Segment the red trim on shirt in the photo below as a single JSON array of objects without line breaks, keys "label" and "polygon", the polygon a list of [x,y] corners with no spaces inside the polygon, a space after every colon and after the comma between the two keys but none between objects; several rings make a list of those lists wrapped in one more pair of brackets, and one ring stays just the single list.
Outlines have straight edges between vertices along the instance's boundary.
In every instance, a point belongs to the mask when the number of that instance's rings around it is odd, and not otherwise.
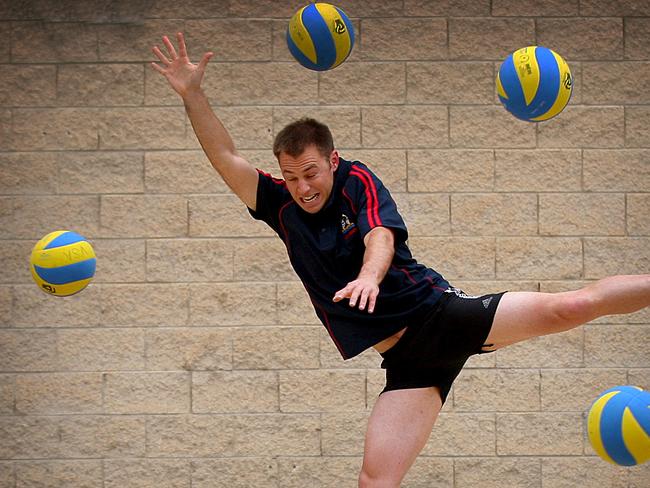
[{"label": "red trim on shirt", "polygon": [[286,181],[283,179],[278,178],[274,177],[270,174],[263,171],[259,169],[257,169],[258,173],[259,173],[265,176],[270,179],[273,183],[286,187]]},{"label": "red trim on shirt", "polygon": [[342,192],[344,196],[348,201],[352,210],[356,215],[357,212],[356,207],[352,199],[347,192],[348,191],[344,188]]},{"label": "red trim on shirt", "polygon": [[368,221],[371,228],[382,225],[378,210],[379,206],[379,201],[377,193],[377,190],[371,175],[364,169],[355,166],[350,172],[350,174],[358,177],[364,184],[367,201],[367,211]]}]

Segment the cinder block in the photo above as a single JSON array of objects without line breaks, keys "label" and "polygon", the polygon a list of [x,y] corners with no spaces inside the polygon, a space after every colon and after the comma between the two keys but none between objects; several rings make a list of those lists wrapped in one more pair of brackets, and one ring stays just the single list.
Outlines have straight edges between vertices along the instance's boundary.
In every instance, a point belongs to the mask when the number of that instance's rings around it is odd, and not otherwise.
[{"label": "cinder block", "polygon": [[582,167],[580,150],[549,150],[538,149],[534,150],[495,150],[496,162],[495,190],[500,191],[529,191],[533,192],[558,191],[576,191],[581,190]]},{"label": "cinder block", "polygon": [[650,389],[650,368],[640,368],[638,369],[628,369],[627,382],[626,384],[639,386],[640,387],[647,391]]},{"label": "cinder block", "polygon": [[191,465],[189,460],[139,459],[115,459],[102,461],[104,477],[103,484],[104,488],[120,488],[126,486],[149,488],[191,488]]},{"label": "cinder block", "polygon": [[146,280],[145,263],[145,241],[136,239],[98,239],[91,242],[98,258],[96,274],[94,280],[97,283],[118,283],[143,282]]},{"label": "cinder block", "polygon": [[447,21],[443,18],[374,18],[362,20],[362,28],[363,34],[360,45],[362,59],[379,61],[394,60],[422,60],[447,59]]},{"label": "cinder block", "polygon": [[650,466],[647,464],[639,466],[636,470],[628,470],[629,482],[629,488],[643,488],[647,483],[647,481],[650,477]]},{"label": "cinder block", "polygon": [[144,101],[144,73],[142,65],[130,64],[71,64],[58,66],[57,79],[56,104],[66,106],[141,106]]},{"label": "cinder block", "polygon": [[145,364],[144,347],[144,332],[140,329],[92,329],[88,330],[74,329],[67,329],[57,331],[57,339],[53,344],[57,349],[56,368],[62,371],[92,371],[115,370],[121,371],[136,370],[142,370]]},{"label": "cinder block", "polygon": [[[137,108],[113,108],[101,111],[98,117],[99,143],[100,148],[106,150],[139,149],[182,149],[188,146],[185,138],[186,128],[185,111],[179,107],[160,108],[156,107],[139,107]],[[73,149],[83,149],[75,147]]]},{"label": "cinder block", "polygon": [[618,16],[622,17],[639,16],[650,16],[650,6],[646,1],[630,0],[619,0],[615,1],[607,0],[581,0],[581,5],[580,14],[584,16]]},{"label": "cinder block", "polygon": [[102,376],[98,373],[76,373],[58,374],[26,374],[16,376],[16,411],[22,414],[30,415],[39,414],[45,415],[62,414],[93,414],[102,413],[103,402],[102,393]]},{"label": "cinder block", "polygon": [[650,151],[639,149],[627,149],[625,150],[585,150],[583,157],[584,186],[587,191],[614,191],[627,192],[634,191],[645,192],[650,186],[650,173],[645,169],[650,161]]},{"label": "cinder block", "polygon": [[644,60],[650,59],[650,30],[650,19],[646,18],[626,18],[624,26],[625,32],[625,59]]},{"label": "cinder block", "polygon": [[539,18],[536,23],[537,37],[537,44],[547,46],[553,46],[553,50],[570,63],[573,60],[617,60],[623,57],[623,22],[621,18],[579,18],[569,19]]},{"label": "cinder block", "polygon": [[494,82],[495,75],[493,63],[485,62],[452,63],[446,62],[432,62],[426,63],[412,62],[407,64],[406,83],[407,95],[406,99],[409,103],[470,104],[489,104],[493,102]]},{"label": "cinder block", "polygon": [[640,106],[634,107],[625,107],[625,143],[626,147],[646,147],[650,146],[650,107]]},{"label": "cinder block", "polygon": [[240,199],[234,195],[212,195],[208,196],[197,196],[189,197],[189,235],[195,237],[270,237],[275,235],[272,229],[262,222],[253,219]]},{"label": "cinder block", "polygon": [[533,194],[511,193],[489,193],[485,194],[451,194],[451,227],[454,235],[533,235],[537,233],[538,221],[537,196]]},{"label": "cinder block", "polygon": [[50,150],[97,150],[100,140],[100,125],[98,109],[86,108],[18,108],[12,110],[13,118],[13,128],[7,149],[22,151]]},{"label": "cinder block", "polygon": [[495,456],[495,440],[496,430],[494,414],[472,413],[457,413],[440,413],[427,444],[422,452],[422,456]]},{"label": "cinder block", "polygon": [[194,282],[199,281],[213,282],[218,281],[227,281],[233,279],[232,263],[233,255],[232,242],[226,240],[212,239],[208,240],[170,239],[168,240],[148,240],[146,244],[147,260],[147,277],[149,281],[161,281],[165,282],[182,281]]},{"label": "cinder block", "polygon": [[223,415],[171,416],[151,417],[147,422],[147,455],[154,457],[222,457],[287,456],[303,455],[308,456],[320,456],[320,415],[247,414],[249,415]]},{"label": "cinder block", "polygon": [[[191,47],[197,62],[204,52],[211,51],[215,53],[214,61],[271,61],[272,20],[268,19],[261,20],[253,19],[210,19],[203,20],[188,20],[185,24],[187,46]],[[207,17],[214,17],[212,13]]]},{"label": "cinder block", "polygon": [[398,209],[406,224],[409,232],[409,236],[430,236],[449,235],[451,232],[450,219],[450,207],[449,196],[444,194],[434,194],[396,193],[392,195],[397,203]]},{"label": "cinder block", "polygon": [[443,459],[422,457],[418,457],[404,478],[405,486],[421,487],[448,486],[453,486],[455,477],[453,459]]},{"label": "cinder block", "polygon": [[75,460],[65,461],[55,460],[51,461],[45,460],[29,460],[20,462],[15,464],[16,476],[16,486],[67,486],[69,487],[102,486],[102,462],[99,460]]},{"label": "cinder block", "polygon": [[303,371],[280,371],[280,409],[284,412],[318,412],[322,411],[333,412],[339,411],[356,412],[365,411],[365,371],[357,371],[337,370]]},{"label": "cinder block", "polygon": [[142,153],[133,152],[98,152],[70,152],[57,154],[55,159],[58,171],[57,178],[57,193],[87,194],[94,193],[142,193],[144,189],[144,165]]},{"label": "cinder block", "polygon": [[542,410],[546,412],[553,411],[570,411],[583,412],[587,410],[591,404],[601,392],[614,385],[621,385],[626,384],[627,376],[625,369],[599,369],[541,370],[541,390]]},{"label": "cinder block", "polygon": [[179,284],[167,285],[153,284],[130,284],[106,285],[102,287],[101,314],[101,323],[106,326],[175,326],[184,325],[188,322],[189,289],[187,285]]},{"label": "cinder block", "polygon": [[146,366],[147,370],[186,370],[191,371],[214,370],[232,370],[232,334],[230,330],[219,328],[205,328],[193,327],[191,328],[155,328],[149,329],[145,332]]},{"label": "cinder block", "polygon": [[144,159],[144,183],[147,193],[210,193],[215,194],[228,193],[230,190],[213,167],[203,151],[159,151],[145,152]]},{"label": "cinder block", "polygon": [[8,284],[29,283],[33,283],[29,267],[29,263],[31,248],[37,243],[36,238],[33,242],[28,242],[21,240],[3,240],[0,245],[0,259],[2,262],[4,270],[3,275],[0,281]]},{"label": "cinder block", "polygon": [[490,457],[486,458],[459,458],[454,460],[456,488],[472,488],[478,486],[485,488],[502,488],[506,487],[529,488],[536,488],[542,485],[542,478],[540,470],[540,459],[521,457]]},{"label": "cinder block", "polygon": [[535,147],[536,143],[535,128],[533,124],[518,120],[501,107],[495,106],[455,106],[450,106],[450,130],[451,146],[459,148],[518,148]]},{"label": "cinder block", "polygon": [[562,456],[580,455],[583,451],[583,422],[582,413],[565,413],[556,412],[552,413],[497,414],[497,455],[540,456]]},{"label": "cinder block", "polygon": [[[350,107],[340,106],[334,107],[322,106],[306,107],[273,107],[273,120],[274,136],[288,124],[306,116],[312,117],[329,126],[333,136],[335,148],[347,147],[358,148],[361,144],[361,109],[354,106]],[[337,104],[344,103],[340,97],[344,94],[338,89],[345,90],[345,86],[340,86],[333,92],[337,94],[336,98],[331,97],[331,91],[325,91],[322,104]],[[275,172],[279,174],[276,159],[272,155]],[[348,156],[358,158],[356,149]],[[321,87],[326,86],[324,78],[321,82]],[[344,72],[336,77],[345,76]],[[272,148],[272,141],[267,145]],[[337,72],[344,69],[343,65]],[[332,83],[338,83],[335,79]]]},{"label": "cinder block", "polygon": [[57,369],[57,357],[56,332],[42,329],[36,330],[0,330],[0,368],[3,372],[40,371],[52,371]]},{"label": "cinder block", "polygon": [[163,196],[153,195],[103,195],[101,199],[101,212],[102,236],[107,237],[181,237],[187,234],[188,221],[187,200],[183,195],[167,195]]},{"label": "cinder block", "polygon": [[476,237],[432,238],[416,237],[409,240],[409,246],[418,262],[433,268],[443,275],[447,280],[472,279],[495,279],[495,264],[496,244],[494,238],[484,237]]},{"label": "cinder block", "polygon": [[492,16],[499,16],[530,17],[552,17],[577,16],[579,12],[579,0],[548,0],[541,2],[534,0],[494,0],[492,3]]},{"label": "cinder block", "polygon": [[[167,35],[176,47],[176,32],[180,29],[178,19],[183,18],[186,12],[169,18],[174,20],[165,20],[163,13],[172,15],[174,6],[167,1],[162,10],[159,6],[156,10],[155,16],[164,18],[150,19],[139,22],[113,23],[102,23],[95,26],[97,41],[97,50],[100,61],[107,62],[158,62],[158,58],[152,53],[152,47],[157,44],[162,51],[166,52],[162,39],[162,35]],[[192,62],[198,62],[202,54],[191,45],[187,45]],[[195,15],[200,16],[199,10],[193,10]],[[213,16],[218,9],[213,9],[211,15]],[[197,2],[193,2],[193,7],[198,7]]]},{"label": "cinder block", "polygon": [[650,236],[650,194],[646,193],[640,194],[627,194],[627,231],[629,235],[637,235]]},{"label": "cinder block", "polygon": [[594,235],[607,235],[612,236],[625,234],[625,195],[616,193],[559,193],[555,194],[543,194],[539,196],[539,233],[543,235],[567,236]]},{"label": "cinder block", "polygon": [[580,367],[584,365],[583,357],[584,339],[583,328],[577,328],[566,332],[535,338],[499,349],[496,353],[497,368],[565,368]]},{"label": "cinder block", "polygon": [[548,237],[498,237],[497,241],[496,256],[496,278],[501,279],[573,279],[581,277],[583,257],[582,246],[580,239],[576,238]]},{"label": "cinder block", "polygon": [[279,327],[260,327],[234,329],[233,334],[233,365],[235,369],[265,370],[282,369],[314,369],[319,367],[319,351],[320,327]]},{"label": "cinder block", "polygon": [[[283,486],[278,484],[279,473],[278,467],[279,459],[262,457],[258,458],[251,458],[231,459],[223,458],[215,460],[203,459],[191,460],[191,488],[246,488],[254,486],[259,487],[266,486],[270,487]],[[184,488],[186,485],[178,485]]]},{"label": "cinder block", "polygon": [[229,372],[200,372],[192,374],[192,413],[254,413],[279,412],[278,385],[278,374],[273,371],[231,371]]},{"label": "cinder block", "polygon": [[307,486],[316,488],[337,487],[353,488],[357,485],[358,477],[362,462],[362,457],[320,456],[318,457],[292,457],[288,458],[282,457],[278,459],[280,475],[278,486],[285,488],[303,488]]},{"label": "cinder block", "polygon": [[[149,63],[146,63],[144,73],[144,106],[154,106],[158,107],[165,106],[183,106],[183,100],[178,94],[170,85],[166,78],[155,70]],[[210,101],[213,94],[211,91],[205,94]],[[158,60],[152,53],[149,61]],[[147,47],[145,52],[151,52],[150,47]],[[191,60],[196,62],[192,57]]]},{"label": "cinder block", "polygon": [[408,192],[454,192],[477,191],[489,191],[494,189],[494,152],[490,150],[409,150],[407,154],[408,162]]},{"label": "cinder block", "polygon": [[42,291],[35,285],[14,288],[12,312],[12,326],[17,327],[91,327],[101,324],[101,288],[92,284],[81,293],[66,298],[55,298]]},{"label": "cinder block", "polygon": [[428,147],[443,147],[448,146],[448,116],[446,107],[436,106],[395,106],[362,107],[362,139],[364,147],[377,148],[388,148],[405,147],[409,148]]},{"label": "cinder block", "polygon": [[372,369],[376,368],[380,365],[382,360],[378,353],[374,348],[370,347],[360,354],[352,358],[344,360],[325,327],[317,327],[320,339],[320,367],[331,369]]},{"label": "cinder block", "polygon": [[[11,56],[10,46],[8,42],[6,44],[0,47],[0,61],[4,63],[10,62]],[[8,21],[0,22],[0,35],[5,39],[9,39],[11,35],[11,23]]]},{"label": "cinder block", "polygon": [[112,414],[165,414],[186,413],[190,412],[191,382],[190,374],[186,372],[162,372],[130,373],[104,373],[104,407],[106,412]]},{"label": "cinder block", "polygon": [[586,325],[585,330],[585,339],[584,354],[586,366],[601,368],[606,367],[628,367],[644,368],[650,366],[650,360],[647,353],[647,345],[650,338],[650,326],[644,325]]},{"label": "cinder block", "polygon": [[538,130],[538,143],[540,147],[549,148],[559,147],[596,148],[622,147],[624,143],[624,114],[623,107],[576,107],[568,106],[561,115],[539,125]]},{"label": "cinder block", "polygon": [[7,64],[0,67],[0,79],[4,80],[0,88],[0,104],[7,107],[12,106],[17,107],[40,106],[54,105],[57,97],[57,71],[55,66],[39,65],[27,65]]},{"label": "cinder block", "polygon": [[337,68],[335,73],[321,75],[319,86],[319,99],[322,104],[342,104],[357,105],[390,104],[403,103],[406,97],[405,67],[403,63],[372,63],[357,63],[347,62]]},{"label": "cinder block", "polygon": [[57,172],[53,171],[58,159],[56,153],[38,152],[26,152],[22,153],[0,153],[0,194],[5,195],[52,194],[57,192]]},{"label": "cinder block", "polygon": [[590,279],[601,278],[608,275],[625,274],[636,274],[650,271],[650,239],[642,237],[618,238],[614,237],[608,238],[590,238],[584,238],[584,277]]},{"label": "cinder block", "polygon": [[341,151],[342,158],[354,161],[360,161],[367,165],[381,180],[388,189],[392,192],[399,192],[406,191],[407,177],[407,152],[403,150],[379,149],[353,149],[347,150],[345,149]]},{"label": "cinder block", "polygon": [[358,413],[347,412],[345,413],[328,413],[322,414],[322,454],[326,456],[354,456],[363,454],[365,433],[370,412]]},{"label": "cinder block", "polygon": [[308,324],[321,325],[321,323],[316,315],[313,306],[305,289],[301,282],[278,282],[277,289],[278,324],[291,324],[304,325]]},{"label": "cinder block", "polygon": [[633,61],[625,62],[598,62],[582,64],[583,87],[582,91],[583,103],[588,104],[650,104],[650,62]]},{"label": "cinder block", "polygon": [[29,22],[12,22],[12,29],[11,58],[13,62],[30,63],[55,63],[78,62],[90,62],[97,61],[98,45],[96,34],[91,24],[76,22],[63,22],[31,21]]},{"label": "cinder block", "polygon": [[215,283],[208,285],[192,285],[191,290],[190,313],[190,323],[194,325],[271,325],[276,323],[276,293],[275,284],[268,283],[238,282],[236,283]]},{"label": "cinder block", "polygon": [[291,267],[285,245],[277,237],[272,238],[259,238],[238,242],[234,252],[234,279],[244,281],[288,281],[297,280],[297,276]]},{"label": "cinder block", "polygon": [[456,18],[449,19],[449,52],[450,58],[463,61],[486,60],[502,60],[508,55],[521,47],[535,44],[535,25],[533,19],[484,18]]},{"label": "cinder block", "polygon": [[[214,107],[215,112],[229,132],[238,150],[241,149],[268,149],[272,147],[272,109],[265,107]],[[186,128],[186,146],[193,149],[200,149],[201,147],[189,122]]]},{"label": "cinder block", "polygon": [[480,0],[469,2],[465,0],[449,0],[441,2],[432,2],[428,0],[404,0],[404,15],[409,16],[460,16],[458,17],[490,15],[490,0]]},{"label": "cinder block", "polygon": [[[10,415],[14,413],[15,405],[15,390],[16,376],[12,375],[6,375],[2,374],[0,377],[0,414],[5,415]],[[2,478],[0,475],[0,481]]]},{"label": "cinder block", "polygon": [[540,376],[538,370],[473,370],[465,369],[459,376],[454,384],[454,405],[455,411],[497,411],[501,412],[514,411],[538,411],[540,407]]},{"label": "cinder block", "polygon": [[[208,68],[204,81],[204,90],[208,93],[214,94],[213,103],[220,105],[305,105],[318,103],[318,76],[316,72],[304,68],[295,62],[274,62],[272,63],[224,63]],[[298,91],[295,87],[301,87]]]},{"label": "cinder block", "polygon": [[601,486],[611,488],[625,488],[629,487],[627,477],[630,470],[623,467],[617,467],[603,461],[599,458],[560,458],[549,457],[541,459],[542,467],[541,474],[545,486],[556,488],[566,488],[584,486]]}]

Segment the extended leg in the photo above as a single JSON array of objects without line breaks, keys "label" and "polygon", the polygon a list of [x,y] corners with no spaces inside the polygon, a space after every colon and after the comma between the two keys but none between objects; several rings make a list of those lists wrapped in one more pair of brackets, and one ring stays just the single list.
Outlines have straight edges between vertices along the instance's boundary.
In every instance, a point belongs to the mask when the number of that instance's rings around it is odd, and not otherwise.
[{"label": "extended leg", "polygon": [[439,388],[424,388],[388,391],[380,395],[374,407],[368,423],[365,444],[363,465],[359,478],[359,488],[399,488],[401,481],[426,443],[442,405]]},{"label": "extended leg", "polygon": [[485,345],[493,345],[494,349],[535,337],[565,331],[605,315],[632,313],[650,305],[650,275],[628,275],[605,278],[578,290],[560,293],[507,292],[502,298],[497,309],[492,328]]}]

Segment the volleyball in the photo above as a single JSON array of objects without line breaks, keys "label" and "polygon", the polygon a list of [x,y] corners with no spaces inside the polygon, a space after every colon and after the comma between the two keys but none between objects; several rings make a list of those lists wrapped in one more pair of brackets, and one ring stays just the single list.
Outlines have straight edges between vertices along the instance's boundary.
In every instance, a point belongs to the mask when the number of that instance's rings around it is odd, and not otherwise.
[{"label": "volleyball", "polygon": [[56,296],[67,296],[77,293],[85,288],[93,278],[96,266],[96,256],[90,243],[83,237],[75,232],[64,230],[59,230],[48,234],[38,241],[32,250],[30,261],[30,269],[33,278],[41,290]]},{"label": "volleyball", "polygon": [[591,406],[588,416],[588,435],[592,446],[598,455],[610,463],[625,466],[631,466],[644,463],[650,458],[650,393],[635,386],[618,386],[604,391]]},{"label": "volleyball", "polygon": [[499,99],[508,111],[518,118],[527,121],[545,121],[559,114],[568,104],[572,91],[573,79],[568,65],[562,57],[550,49],[540,46],[530,46],[518,50],[508,56],[500,67],[497,75],[496,82]]},{"label": "volleyball", "polygon": [[295,59],[303,66],[311,70],[322,71],[332,69],[340,65],[349,55],[353,47],[355,38],[353,26],[346,14],[338,7],[325,3],[313,3],[299,9],[290,20],[287,30],[286,37],[289,50]]}]

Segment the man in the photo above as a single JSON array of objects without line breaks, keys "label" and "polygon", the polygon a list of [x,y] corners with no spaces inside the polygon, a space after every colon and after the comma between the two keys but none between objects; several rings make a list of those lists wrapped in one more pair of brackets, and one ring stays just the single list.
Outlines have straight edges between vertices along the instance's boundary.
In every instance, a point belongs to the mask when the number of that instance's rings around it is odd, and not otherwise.
[{"label": "man", "polygon": [[284,179],[276,179],[254,168],[238,154],[230,136],[213,112],[200,86],[211,53],[205,53],[197,66],[190,62],[182,34],[177,34],[179,53],[165,36],[166,55],[156,46],[153,51],[163,65],[152,63],[153,68],[163,75],[183,100],[196,135],[213,166],[254,217],[270,225],[286,245],[290,261],[307,290],[317,314],[344,358],[355,356],[370,346],[381,352],[388,382],[369,418],[359,487],[397,487],[425,444],[451,385],[470,355],[490,351],[534,337],[564,331],[604,315],[633,312],[650,305],[650,275],[608,277],[577,291],[553,294],[526,292],[511,292],[472,297],[450,286],[440,274],[414,261],[406,245],[407,231],[388,190],[364,164],[343,160],[335,149],[329,128],[312,119],[302,119],[284,128],[277,136],[273,147]]}]

